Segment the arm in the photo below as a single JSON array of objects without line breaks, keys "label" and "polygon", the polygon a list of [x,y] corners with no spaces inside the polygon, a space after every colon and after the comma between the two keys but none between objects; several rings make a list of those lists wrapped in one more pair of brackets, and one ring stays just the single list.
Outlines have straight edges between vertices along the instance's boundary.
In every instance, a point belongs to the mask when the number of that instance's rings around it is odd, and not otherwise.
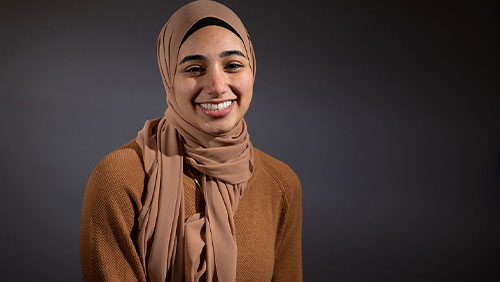
[{"label": "arm", "polygon": [[289,190],[284,195],[284,217],[282,225],[279,229],[278,238],[282,238],[277,243],[275,262],[273,277],[272,281],[303,281],[302,272],[302,254],[301,243],[302,221],[302,194],[301,185],[297,177],[294,173],[289,180]]},{"label": "arm", "polygon": [[136,235],[136,219],[141,207],[141,194],[144,184],[144,177],[143,172],[136,169],[138,167],[132,167],[134,162],[123,164],[116,155],[104,157],[92,173],[87,184],[83,202],[82,211],[80,237],[80,253],[83,281],[146,281],[145,277],[134,242]]}]

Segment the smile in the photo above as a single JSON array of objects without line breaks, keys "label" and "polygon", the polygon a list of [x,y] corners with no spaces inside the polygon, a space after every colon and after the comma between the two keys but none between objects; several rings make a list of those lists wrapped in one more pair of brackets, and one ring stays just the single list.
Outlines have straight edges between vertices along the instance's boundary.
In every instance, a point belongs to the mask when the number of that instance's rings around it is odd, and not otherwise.
[{"label": "smile", "polygon": [[216,103],[200,103],[198,104],[203,112],[204,113],[210,116],[219,117],[219,116],[223,116],[229,113],[234,105],[233,101],[224,101],[226,102]]},{"label": "smile", "polygon": [[232,101],[225,101],[227,102],[217,103],[219,104],[208,103],[204,103],[200,104],[201,107],[207,110],[212,111],[220,111],[225,109],[229,107],[232,103]]}]

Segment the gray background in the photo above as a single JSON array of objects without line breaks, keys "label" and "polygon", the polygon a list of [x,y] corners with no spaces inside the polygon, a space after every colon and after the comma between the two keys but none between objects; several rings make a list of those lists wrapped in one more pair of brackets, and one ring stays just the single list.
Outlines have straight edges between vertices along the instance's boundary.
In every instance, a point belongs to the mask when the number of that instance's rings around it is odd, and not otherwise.
[{"label": "gray background", "polygon": [[[491,1],[410,3],[370,1],[254,1],[223,1],[240,15],[252,37],[257,57],[257,77],[252,105],[246,117],[252,141],[255,146],[288,163],[298,174],[303,185],[303,264],[305,281],[492,281],[499,279],[500,119],[498,6]],[[1,226],[1,272],[3,281],[76,281],[80,279],[79,252],[79,225],[82,199],[87,178],[98,161],[115,148],[135,137],[145,120],[161,116],[165,108],[164,91],[156,62],[156,39],[161,28],[171,14],[186,1],[3,1],[0,14],[1,172],[2,194],[0,198]]]}]

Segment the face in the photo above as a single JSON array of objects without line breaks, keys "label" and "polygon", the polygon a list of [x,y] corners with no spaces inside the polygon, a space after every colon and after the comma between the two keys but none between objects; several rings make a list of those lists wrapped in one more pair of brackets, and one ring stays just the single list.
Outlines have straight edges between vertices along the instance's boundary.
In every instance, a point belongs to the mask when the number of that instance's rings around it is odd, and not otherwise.
[{"label": "face", "polygon": [[176,103],[183,116],[190,124],[211,135],[221,135],[231,130],[241,120],[248,109],[251,101],[253,90],[253,74],[249,66],[249,61],[243,44],[240,38],[232,32],[220,26],[206,26],[191,34],[184,42],[179,51],[176,73],[174,77],[174,87]]}]

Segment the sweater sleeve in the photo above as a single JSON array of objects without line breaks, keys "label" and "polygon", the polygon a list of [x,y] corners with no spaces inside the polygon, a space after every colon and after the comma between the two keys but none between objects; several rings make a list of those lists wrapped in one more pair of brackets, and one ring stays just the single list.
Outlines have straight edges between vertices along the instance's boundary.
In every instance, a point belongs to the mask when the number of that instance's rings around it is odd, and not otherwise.
[{"label": "sweater sleeve", "polygon": [[277,246],[276,249],[275,262],[273,276],[273,281],[303,281],[302,270],[302,253],[301,242],[302,220],[302,193],[301,184],[297,176],[290,169],[290,175],[286,175],[287,189],[284,189],[284,216],[282,220],[282,225],[279,229]]},{"label": "sweater sleeve", "polygon": [[83,281],[146,281],[144,273],[134,241],[137,227],[136,219],[141,208],[141,195],[144,183],[144,175],[140,161],[138,162],[133,150],[117,150],[101,160],[89,177],[84,196],[82,210],[80,236],[80,255]]}]

